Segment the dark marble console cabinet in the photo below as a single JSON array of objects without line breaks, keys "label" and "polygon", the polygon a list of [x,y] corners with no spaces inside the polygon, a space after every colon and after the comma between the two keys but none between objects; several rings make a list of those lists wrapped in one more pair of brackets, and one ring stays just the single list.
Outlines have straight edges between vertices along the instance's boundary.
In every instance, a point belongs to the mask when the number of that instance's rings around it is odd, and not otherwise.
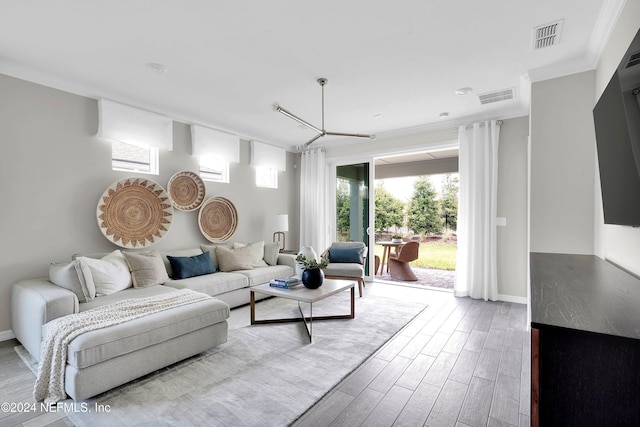
[{"label": "dark marble console cabinet", "polygon": [[640,280],[596,256],[540,253],[531,253],[531,337],[532,341],[531,402],[531,426],[640,426]]}]

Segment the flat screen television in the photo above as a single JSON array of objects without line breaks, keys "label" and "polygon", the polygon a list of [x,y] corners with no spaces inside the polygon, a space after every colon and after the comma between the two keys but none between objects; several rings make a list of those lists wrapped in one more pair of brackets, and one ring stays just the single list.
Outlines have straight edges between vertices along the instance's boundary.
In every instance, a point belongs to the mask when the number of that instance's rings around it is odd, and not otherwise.
[{"label": "flat screen television", "polygon": [[639,227],[640,223],[640,30],[632,42],[593,110],[599,170],[605,223]]}]

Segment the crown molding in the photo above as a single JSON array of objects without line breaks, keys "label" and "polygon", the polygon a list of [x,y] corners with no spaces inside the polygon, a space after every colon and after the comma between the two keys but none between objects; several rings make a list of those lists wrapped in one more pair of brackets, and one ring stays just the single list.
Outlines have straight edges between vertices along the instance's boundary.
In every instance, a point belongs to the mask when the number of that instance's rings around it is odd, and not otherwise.
[{"label": "crown molding", "polygon": [[606,0],[603,4],[592,34],[587,51],[587,58],[594,68],[596,67],[614,28],[617,23],[626,4],[627,0]]},{"label": "crown molding", "polygon": [[595,66],[585,57],[580,57],[554,64],[553,65],[530,70],[524,77],[526,79],[533,83],[578,73],[587,71],[594,70]]}]

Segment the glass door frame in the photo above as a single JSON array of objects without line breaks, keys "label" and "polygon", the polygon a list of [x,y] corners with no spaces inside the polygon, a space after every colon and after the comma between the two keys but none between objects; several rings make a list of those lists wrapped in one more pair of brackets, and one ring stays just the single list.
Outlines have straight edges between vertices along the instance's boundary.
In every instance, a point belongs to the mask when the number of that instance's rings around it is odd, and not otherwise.
[{"label": "glass door frame", "polygon": [[328,171],[328,198],[327,204],[328,214],[329,234],[332,242],[337,240],[337,231],[336,227],[337,221],[336,203],[337,189],[337,168],[340,166],[346,166],[356,164],[368,163],[369,167],[369,183],[368,187],[369,195],[369,204],[368,209],[369,215],[369,222],[368,233],[369,237],[368,250],[368,268],[365,272],[365,281],[372,281],[374,270],[375,228],[374,219],[375,221],[374,202],[375,172],[374,155],[369,155],[365,156],[332,158],[327,159]]}]

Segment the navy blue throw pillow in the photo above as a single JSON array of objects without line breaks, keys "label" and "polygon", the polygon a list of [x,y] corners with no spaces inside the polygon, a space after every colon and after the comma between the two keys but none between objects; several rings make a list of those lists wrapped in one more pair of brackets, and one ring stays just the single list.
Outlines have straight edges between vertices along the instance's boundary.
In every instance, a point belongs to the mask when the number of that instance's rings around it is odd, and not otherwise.
[{"label": "navy blue throw pillow", "polygon": [[173,279],[183,279],[206,274],[215,273],[216,271],[208,252],[204,252],[203,254],[189,257],[181,257],[167,256],[173,272]]},{"label": "navy blue throw pillow", "polygon": [[359,247],[354,247],[352,248],[331,248],[329,251],[329,261],[333,263],[356,263],[363,264],[363,248]]}]

